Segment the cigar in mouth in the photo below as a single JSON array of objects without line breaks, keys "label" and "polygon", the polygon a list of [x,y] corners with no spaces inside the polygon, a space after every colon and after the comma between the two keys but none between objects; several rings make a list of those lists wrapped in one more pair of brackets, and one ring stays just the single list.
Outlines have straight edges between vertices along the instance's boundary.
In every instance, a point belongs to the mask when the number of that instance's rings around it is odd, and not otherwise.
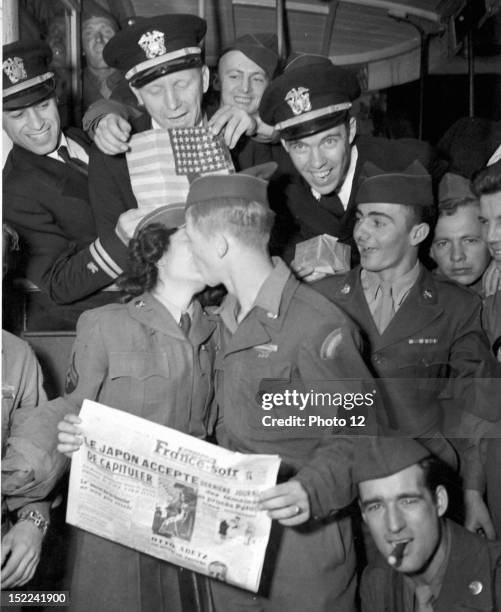
[{"label": "cigar in mouth", "polygon": [[408,542],[406,541],[404,542],[400,542],[395,545],[391,553],[388,557],[387,560],[390,565],[397,567],[401,564],[405,548]]}]

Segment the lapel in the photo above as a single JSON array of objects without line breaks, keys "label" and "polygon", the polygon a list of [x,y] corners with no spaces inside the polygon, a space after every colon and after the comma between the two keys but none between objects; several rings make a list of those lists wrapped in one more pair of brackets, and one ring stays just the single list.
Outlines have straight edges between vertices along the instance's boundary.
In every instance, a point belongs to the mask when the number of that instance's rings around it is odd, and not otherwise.
[{"label": "lapel", "polygon": [[194,346],[200,346],[206,342],[213,334],[217,326],[215,321],[204,313],[201,306],[198,301],[195,300],[193,304],[194,308],[193,317],[193,323],[190,329],[189,338]]},{"label": "lapel", "polygon": [[[450,612],[450,610],[463,609],[455,606],[460,605],[468,609],[488,612],[494,610],[494,603],[492,597],[494,586],[492,582],[492,575],[493,571],[491,567],[489,553],[486,542],[479,539],[451,521],[449,521],[451,537],[451,548],[449,560],[436,606],[436,612]],[[481,585],[480,593],[475,594],[475,587]]]},{"label": "lapel", "polygon": [[[402,341],[402,339],[414,336],[427,327],[442,314],[444,310],[438,299],[438,288],[432,274],[422,266],[418,279],[388,326],[381,335],[374,336],[374,350],[378,350]],[[371,315],[372,326],[374,326]]]},{"label": "lapel", "polygon": [[42,182],[50,188],[58,191],[65,197],[77,198],[88,201],[88,179],[82,173],[68,165],[44,155],[37,155],[15,144],[12,151],[13,155],[13,165],[18,171],[26,173],[27,176],[34,175],[38,181]]}]

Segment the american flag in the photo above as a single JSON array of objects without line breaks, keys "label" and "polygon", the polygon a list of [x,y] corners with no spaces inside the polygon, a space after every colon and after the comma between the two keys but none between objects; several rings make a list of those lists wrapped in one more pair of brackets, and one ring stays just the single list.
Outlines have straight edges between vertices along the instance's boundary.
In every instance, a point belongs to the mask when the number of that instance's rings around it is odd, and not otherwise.
[{"label": "american flag", "polygon": [[229,174],[235,172],[229,151],[221,136],[214,136],[207,127],[196,127],[194,128],[179,128],[167,130],[155,129],[140,133],[133,136],[130,143],[130,150],[126,155],[132,188],[139,207],[153,207],[185,201],[191,181],[204,174]]}]

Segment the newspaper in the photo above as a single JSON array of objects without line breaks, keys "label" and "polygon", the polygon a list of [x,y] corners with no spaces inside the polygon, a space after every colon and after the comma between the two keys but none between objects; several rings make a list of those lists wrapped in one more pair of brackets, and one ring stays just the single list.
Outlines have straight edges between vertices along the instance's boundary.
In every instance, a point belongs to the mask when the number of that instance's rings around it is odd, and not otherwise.
[{"label": "newspaper", "polygon": [[211,576],[254,592],[258,590],[271,522],[265,512],[256,510],[258,494],[276,483],[280,459],[275,455],[251,455],[235,453],[174,430],[86,399],[80,412],[84,441],[81,449],[73,454],[70,478],[67,518],[69,523],[92,533],[191,570]]}]

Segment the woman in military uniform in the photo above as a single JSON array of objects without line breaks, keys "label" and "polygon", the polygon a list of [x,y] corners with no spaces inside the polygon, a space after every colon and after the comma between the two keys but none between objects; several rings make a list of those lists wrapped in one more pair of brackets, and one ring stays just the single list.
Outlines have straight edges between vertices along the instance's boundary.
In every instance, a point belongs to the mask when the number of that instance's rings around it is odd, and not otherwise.
[{"label": "woman in military uniform", "polygon": [[[211,436],[214,421],[210,409],[212,394],[211,372],[213,354],[210,341],[216,324],[206,318],[194,296],[205,285],[193,263],[188,240],[184,229],[177,229],[184,221],[184,205],[153,212],[144,219],[136,236],[130,243],[128,268],[120,282],[122,288],[131,299],[125,304],[110,305],[87,312],[80,317],[64,401],[71,412],[59,425],[59,451],[70,454],[79,448],[79,419],[75,415],[85,397],[200,438]],[[72,610],[114,612],[173,612],[184,609],[196,610],[193,594],[194,576],[167,563],[77,529],[75,558],[71,579]]]}]

